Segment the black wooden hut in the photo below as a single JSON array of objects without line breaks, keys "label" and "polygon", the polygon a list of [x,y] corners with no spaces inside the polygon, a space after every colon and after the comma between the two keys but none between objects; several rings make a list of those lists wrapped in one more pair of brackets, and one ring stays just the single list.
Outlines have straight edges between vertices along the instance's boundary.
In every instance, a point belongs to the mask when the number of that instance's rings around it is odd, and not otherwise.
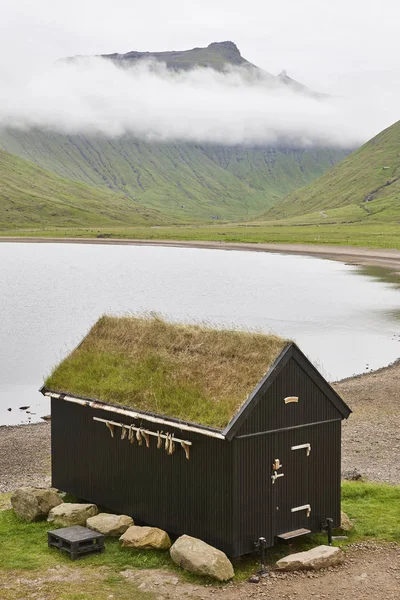
[{"label": "black wooden hut", "polygon": [[[182,418],[178,408],[167,410],[152,387],[153,408],[161,406],[163,410],[143,410],[137,389],[131,393],[138,398],[138,406],[123,399],[117,403],[111,393],[116,380],[129,387],[129,375],[126,381],[118,370],[123,357],[110,353],[108,336],[116,328],[119,332],[113,342],[118,344],[124,329],[123,320],[104,317],[94,328],[96,334],[108,330],[99,343],[94,356],[90,343],[91,331],[84,341],[54,372],[40,391],[51,399],[52,459],[52,483],[56,487],[115,512],[131,515],[137,523],[144,523],[159,527],[174,535],[187,534],[199,538],[233,556],[238,556],[254,551],[254,542],[263,536],[271,547],[276,537],[292,537],[310,532],[319,532],[327,518],[332,518],[334,527],[340,524],[341,421],[352,411],[294,343],[281,340],[266,362],[267,372],[261,377],[226,425],[217,427]],[[182,349],[171,334],[176,326],[163,323],[177,360],[190,361],[201,346],[204,360],[208,353],[200,341],[202,329],[196,327],[196,342]],[[243,353],[243,363],[252,366],[251,334],[257,342],[266,335],[225,332],[233,335],[233,342],[222,362],[227,363],[237,347],[240,356],[240,335],[247,335],[248,354]],[[104,350],[106,358],[100,366],[95,362]],[[150,368],[157,370],[153,353]],[[189,415],[196,407],[185,407]]]}]

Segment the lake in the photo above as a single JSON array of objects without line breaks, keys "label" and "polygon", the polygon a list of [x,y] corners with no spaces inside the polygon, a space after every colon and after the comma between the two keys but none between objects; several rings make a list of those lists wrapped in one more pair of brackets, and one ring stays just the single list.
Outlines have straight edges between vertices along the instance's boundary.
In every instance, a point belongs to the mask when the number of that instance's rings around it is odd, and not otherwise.
[{"label": "lake", "polygon": [[400,356],[400,288],[397,278],[385,269],[357,267],[311,257],[251,252],[146,246],[90,245],[46,243],[0,243],[0,305],[1,313],[0,356],[0,425],[33,422],[49,412],[48,402],[37,391],[50,371],[81,339],[96,320],[104,313],[121,314],[154,311],[173,321],[202,322],[220,327],[251,328],[277,333],[295,340],[326,377],[332,381],[387,365]]}]

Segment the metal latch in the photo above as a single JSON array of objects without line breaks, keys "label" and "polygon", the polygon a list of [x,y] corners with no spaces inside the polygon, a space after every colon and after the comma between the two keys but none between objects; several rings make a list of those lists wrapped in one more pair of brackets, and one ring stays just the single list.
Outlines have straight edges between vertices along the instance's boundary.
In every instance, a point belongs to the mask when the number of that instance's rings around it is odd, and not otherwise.
[{"label": "metal latch", "polygon": [[273,485],[274,484],[276,479],[280,477],[283,477],[284,475],[284,473],[282,473],[278,474],[277,471],[274,471],[274,473],[271,477]]},{"label": "metal latch", "polygon": [[309,443],[305,443],[307,444],[304,444],[293,446],[292,445],[291,450],[295,450],[306,449],[306,456],[309,456],[311,451],[311,444]]},{"label": "metal latch", "polygon": [[291,513],[300,511],[305,510],[307,511],[307,515],[305,516],[309,517],[311,512],[311,506],[310,504],[306,504],[306,505],[299,506],[297,507],[291,508]]}]

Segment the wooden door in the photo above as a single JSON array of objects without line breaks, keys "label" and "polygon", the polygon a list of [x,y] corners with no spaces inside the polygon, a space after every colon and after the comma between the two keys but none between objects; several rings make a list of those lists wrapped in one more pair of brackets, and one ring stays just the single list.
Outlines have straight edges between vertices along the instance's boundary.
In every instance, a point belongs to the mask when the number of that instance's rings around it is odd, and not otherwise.
[{"label": "wooden door", "polygon": [[272,524],[274,536],[309,528],[308,525],[311,512],[309,488],[309,456],[311,448],[307,442],[299,441],[291,430],[277,434],[273,445],[275,453],[271,461],[271,478],[270,485],[272,500],[271,506],[272,510]]}]

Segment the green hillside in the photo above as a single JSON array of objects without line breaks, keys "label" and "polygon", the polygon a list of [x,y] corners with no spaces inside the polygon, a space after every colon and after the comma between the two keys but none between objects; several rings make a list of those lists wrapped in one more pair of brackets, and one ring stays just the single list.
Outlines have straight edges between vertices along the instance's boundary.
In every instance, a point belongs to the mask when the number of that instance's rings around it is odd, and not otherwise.
[{"label": "green hillside", "polygon": [[346,151],[331,149],[289,149],[236,147],[175,143],[164,144],[143,142],[132,137],[108,138],[99,136],[65,135],[48,131],[32,131],[2,130],[0,134],[0,147],[55,173],[62,177],[111,190],[121,192],[141,206],[158,211],[175,219],[188,221],[195,220],[211,221],[216,219],[231,220],[255,218],[293,190],[308,183],[321,175],[346,155]]},{"label": "green hillside", "polygon": [[266,218],[287,218],[310,215],[310,220],[319,221],[335,219],[343,221],[348,220],[389,220],[400,217],[400,120],[383,131],[311,184],[292,193],[265,214]]},{"label": "green hillside", "polygon": [[64,179],[29,162],[0,150],[0,229],[54,226],[59,227],[93,226],[119,226],[128,224],[137,225],[147,225],[161,222],[161,217],[154,211],[145,209],[122,194]]}]

